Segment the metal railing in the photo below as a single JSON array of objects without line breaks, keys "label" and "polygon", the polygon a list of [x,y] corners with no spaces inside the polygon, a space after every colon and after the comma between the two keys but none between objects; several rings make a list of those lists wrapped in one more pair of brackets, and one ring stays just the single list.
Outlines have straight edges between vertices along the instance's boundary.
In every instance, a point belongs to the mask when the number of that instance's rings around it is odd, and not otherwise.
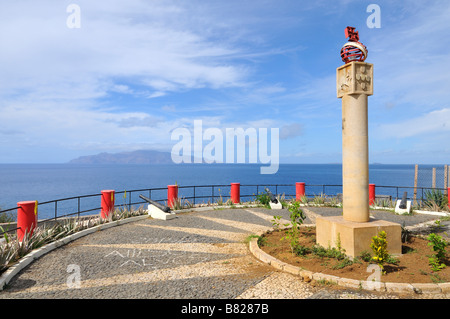
[{"label": "metal railing", "polygon": [[[75,216],[79,217],[94,212],[98,213],[101,209],[100,205],[101,201],[101,193],[91,194],[64,198],[42,202],[38,202],[38,214],[47,217],[39,221],[39,223],[71,217]],[[229,183],[228,185],[204,185],[182,186],[178,186],[178,198],[182,200],[186,200],[193,205],[204,203],[217,203],[217,200],[222,199],[224,203],[231,198],[230,191],[231,187]],[[126,190],[115,192],[115,207],[125,207],[130,210],[137,205],[143,205],[147,203],[139,197],[140,193],[152,199],[163,204],[167,202],[167,187],[161,188],[150,188],[144,189]],[[257,195],[264,191],[266,187],[273,193],[279,195],[284,195],[286,199],[295,198],[295,184],[248,184],[250,185],[240,184],[240,197],[249,201],[254,201]],[[376,185],[376,197],[389,197],[389,199],[400,199],[403,195],[404,190],[408,192],[407,200],[413,200],[414,192],[416,192],[416,201],[420,202],[424,200],[425,191],[433,189],[442,191],[444,194],[447,189],[439,188],[416,187],[404,186],[380,186]],[[342,185],[311,185],[305,184],[305,194],[308,198],[324,194],[328,196],[336,196],[342,193]],[[0,211],[0,216],[9,212],[17,211],[18,207],[14,207]],[[8,229],[9,233],[19,228]],[[122,196],[122,203],[119,201]],[[0,235],[4,233],[0,231]]]}]

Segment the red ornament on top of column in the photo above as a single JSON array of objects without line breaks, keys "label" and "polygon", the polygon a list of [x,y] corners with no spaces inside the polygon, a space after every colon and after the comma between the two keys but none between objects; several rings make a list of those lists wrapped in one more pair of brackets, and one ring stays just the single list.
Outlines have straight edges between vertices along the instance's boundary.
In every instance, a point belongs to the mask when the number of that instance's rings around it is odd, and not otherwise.
[{"label": "red ornament on top of column", "polygon": [[368,53],[367,47],[360,42],[359,41],[359,32],[354,30],[356,29],[353,27],[348,26],[345,30],[345,35],[347,39],[348,37],[348,42],[344,44],[341,50],[341,55],[342,61],[346,64],[355,61],[364,62],[367,57]]}]

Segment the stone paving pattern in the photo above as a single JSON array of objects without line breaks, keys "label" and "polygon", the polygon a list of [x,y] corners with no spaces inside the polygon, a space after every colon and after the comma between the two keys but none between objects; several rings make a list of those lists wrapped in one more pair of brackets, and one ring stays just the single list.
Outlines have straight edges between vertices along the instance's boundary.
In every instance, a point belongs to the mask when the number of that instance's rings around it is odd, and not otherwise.
[{"label": "stone paving pattern", "polygon": [[[364,291],[356,289],[325,286],[314,282],[304,282],[297,276],[278,270],[255,258],[249,251],[246,241],[249,235],[263,232],[271,228],[273,215],[281,215],[285,221],[289,219],[289,212],[285,209],[276,211],[263,208],[246,208],[242,209],[224,209],[179,213],[175,219],[164,221],[149,218],[95,232],[54,250],[37,259],[15,276],[0,294],[1,299],[70,298],[92,298],[125,299],[130,298],[197,299],[306,299],[321,299],[380,298],[384,299],[401,298],[448,298],[448,295],[406,295]],[[436,216],[399,216],[388,213],[374,212],[397,220],[402,217],[411,225],[432,220]],[[305,209],[308,216],[304,224],[312,224],[317,214],[340,214],[339,209],[315,208]],[[70,268],[74,265],[80,269],[80,287],[72,287]]]}]

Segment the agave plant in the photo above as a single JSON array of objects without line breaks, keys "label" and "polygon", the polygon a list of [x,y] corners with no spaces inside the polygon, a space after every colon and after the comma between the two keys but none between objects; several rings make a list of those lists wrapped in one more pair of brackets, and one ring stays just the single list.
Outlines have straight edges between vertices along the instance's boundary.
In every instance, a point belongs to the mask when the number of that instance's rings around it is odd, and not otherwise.
[{"label": "agave plant", "polygon": [[327,197],[325,194],[321,193],[320,195],[315,195],[313,199],[313,203],[317,205],[321,205],[325,204]]},{"label": "agave plant", "polygon": [[2,231],[5,239],[3,243],[1,244],[0,245],[0,273],[2,273],[6,268],[7,270],[8,266],[11,262],[14,256],[14,250],[12,249],[12,245],[10,244],[10,240],[8,235],[6,231],[0,225],[0,231]]},{"label": "agave plant", "polygon": [[391,200],[387,198],[378,198],[376,199],[375,200],[375,206],[386,208],[393,208],[393,206],[395,206]]},{"label": "agave plant", "polygon": [[437,189],[433,189],[430,191],[425,191],[425,199],[423,200],[423,204],[428,208],[435,211],[444,210],[446,209],[448,205],[448,201],[447,196],[440,191],[442,190]]},{"label": "agave plant", "polygon": [[193,208],[191,207],[195,206],[186,199],[182,198],[177,198],[173,200],[173,205],[172,209],[175,210],[180,210],[186,208]]},{"label": "agave plant", "polygon": [[333,196],[328,198],[330,199],[324,203],[326,205],[324,206],[335,207],[340,206],[341,202],[339,200],[337,196]]},{"label": "agave plant", "polygon": [[303,204],[307,205],[309,200],[308,201],[308,197],[306,195],[302,195],[300,198],[300,202]]},{"label": "agave plant", "polygon": [[14,247],[8,243],[6,244],[0,245],[0,273],[1,273],[8,268],[12,261],[15,256]]}]

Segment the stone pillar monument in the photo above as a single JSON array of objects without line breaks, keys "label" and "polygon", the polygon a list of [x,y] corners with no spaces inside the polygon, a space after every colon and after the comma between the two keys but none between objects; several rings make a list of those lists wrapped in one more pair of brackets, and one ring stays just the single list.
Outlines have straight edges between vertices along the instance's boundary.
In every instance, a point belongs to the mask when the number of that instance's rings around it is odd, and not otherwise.
[{"label": "stone pillar monument", "polygon": [[401,254],[401,225],[381,220],[371,219],[369,215],[369,180],[368,157],[368,96],[373,95],[373,64],[364,62],[367,56],[367,48],[359,40],[358,32],[352,27],[346,27],[346,36],[350,40],[342,47],[341,56],[345,64],[337,69],[337,97],[342,99],[342,140],[343,216],[319,217],[316,220],[317,243],[325,247],[336,247],[338,240],[340,246],[346,250],[346,254],[353,257],[357,256],[364,250],[370,251],[371,238],[383,230],[387,233],[388,249],[389,254],[397,255]]},{"label": "stone pillar monument", "polygon": [[352,61],[337,69],[337,96],[342,99],[342,164],[343,168],[342,172],[343,180],[343,215],[346,220],[357,222],[369,222],[369,192],[368,147],[368,96],[373,95],[373,65],[365,62],[358,62]]}]

